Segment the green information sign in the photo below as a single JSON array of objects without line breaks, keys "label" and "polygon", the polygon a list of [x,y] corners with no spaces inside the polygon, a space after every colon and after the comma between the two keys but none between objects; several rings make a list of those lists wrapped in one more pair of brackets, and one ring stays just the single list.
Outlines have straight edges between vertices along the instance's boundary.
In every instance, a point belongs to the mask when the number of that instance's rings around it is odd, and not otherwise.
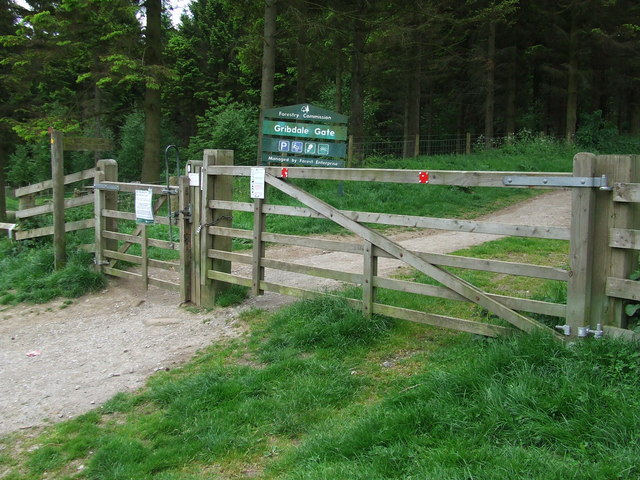
[{"label": "green information sign", "polygon": [[263,153],[262,156],[262,164],[277,163],[285,163],[294,166],[312,166],[332,168],[343,168],[345,163],[343,160],[327,158],[309,158],[303,157],[281,156],[273,154]]},{"label": "green information sign", "polygon": [[299,104],[290,106],[274,108],[266,110],[264,116],[266,118],[278,119],[292,121],[306,121],[324,123],[342,124],[346,125],[349,119],[344,115],[334,112],[309,104]]},{"label": "green information sign", "polygon": [[263,134],[305,138],[340,140],[347,140],[347,130],[345,125],[324,125],[278,121],[264,120],[263,125]]},{"label": "green information sign", "polygon": [[262,164],[282,164],[304,166],[333,167],[344,167],[344,161],[339,159],[346,157],[347,123],[347,116],[308,104],[298,104],[289,106],[272,108],[265,111],[262,126]]},{"label": "green information sign", "polygon": [[263,150],[269,152],[277,152],[281,154],[300,154],[344,158],[346,155],[346,147],[345,143],[316,141],[311,141],[299,140],[288,138],[279,138],[269,137],[264,139],[263,144]]}]

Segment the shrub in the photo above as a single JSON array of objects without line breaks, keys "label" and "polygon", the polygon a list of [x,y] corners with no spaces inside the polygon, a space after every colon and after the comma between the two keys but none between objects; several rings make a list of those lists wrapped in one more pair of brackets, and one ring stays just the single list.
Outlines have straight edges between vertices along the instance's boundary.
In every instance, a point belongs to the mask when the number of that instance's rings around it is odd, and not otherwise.
[{"label": "shrub", "polygon": [[257,110],[251,106],[233,102],[234,103],[222,103],[212,107],[205,112],[204,116],[198,117],[197,128],[197,134],[190,139],[188,151],[190,158],[201,158],[203,149],[230,149],[235,151],[235,163],[239,165],[254,165],[257,148],[258,114]]}]

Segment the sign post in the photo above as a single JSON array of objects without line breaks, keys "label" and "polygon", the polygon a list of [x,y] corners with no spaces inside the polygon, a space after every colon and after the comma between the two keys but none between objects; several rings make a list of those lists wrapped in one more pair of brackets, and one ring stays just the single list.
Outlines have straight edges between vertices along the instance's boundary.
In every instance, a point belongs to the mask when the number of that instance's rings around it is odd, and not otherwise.
[{"label": "sign post", "polygon": [[262,132],[262,165],[269,165],[277,164],[295,166],[344,167],[346,154],[347,126],[347,117],[341,114],[320,108],[310,104],[299,104],[284,107],[274,108],[265,111]]}]

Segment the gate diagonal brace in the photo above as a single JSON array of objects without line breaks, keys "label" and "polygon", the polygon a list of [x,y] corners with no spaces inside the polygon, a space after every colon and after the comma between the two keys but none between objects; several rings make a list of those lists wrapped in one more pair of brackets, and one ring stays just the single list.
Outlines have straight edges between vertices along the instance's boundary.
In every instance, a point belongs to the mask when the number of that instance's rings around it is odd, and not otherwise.
[{"label": "gate diagonal brace", "polygon": [[478,304],[522,330],[528,332],[536,330],[544,330],[560,340],[560,335],[552,329],[509,308],[492,298],[476,287],[462,279],[443,269],[426,261],[397,243],[367,227],[352,220],[330,205],[293,185],[285,182],[267,173],[264,178],[267,183],[296,199],[325,217],[375,245],[395,257],[434,279],[474,303]]}]

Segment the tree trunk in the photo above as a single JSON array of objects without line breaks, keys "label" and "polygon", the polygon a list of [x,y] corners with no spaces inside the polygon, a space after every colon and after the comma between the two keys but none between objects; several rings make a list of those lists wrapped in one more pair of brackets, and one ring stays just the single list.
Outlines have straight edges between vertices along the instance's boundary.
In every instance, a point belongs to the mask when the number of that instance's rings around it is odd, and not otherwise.
[{"label": "tree trunk", "polygon": [[492,20],[489,25],[489,31],[487,57],[486,70],[486,86],[485,109],[485,147],[490,148],[494,137],[494,114],[495,92],[495,53],[496,31],[496,24]]},{"label": "tree trunk", "polygon": [[416,37],[416,42],[413,46],[413,55],[410,55],[411,71],[409,78],[409,85],[406,91],[407,96],[405,104],[405,126],[404,131],[405,135],[403,153],[403,158],[409,158],[417,155],[416,148],[416,138],[420,131],[420,114],[421,92],[421,51],[419,41]]},{"label": "tree trunk", "polygon": [[640,135],[640,86],[635,87],[637,88],[632,88],[631,94],[630,111],[630,134],[636,136]]},{"label": "tree trunk", "polygon": [[516,77],[517,71],[517,48],[515,45],[511,48],[509,66],[507,74],[508,75],[507,82],[507,90],[505,112],[505,126],[506,134],[509,138],[515,134],[516,122],[516,107],[517,85]]},{"label": "tree trunk", "polygon": [[364,151],[362,143],[364,139],[364,68],[366,37],[366,26],[364,17],[367,9],[367,2],[363,0],[358,1],[359,8],[354,18],[352,64],[351,79],[351,114],[350,131],[354,139],[353,154],[353,161],[355,167],[361,165],[364,159]]},{"label": "tree trunk", "polygon": [[577,122],[577,107],[578,85],[578,29],[574,18],[572,18],[570,34],[569,49],[569,61],[568,72],[567,93],[566,122],[565,133],[567,142],[572,143],[575,137]]},{"label": "tree trunk", "polygon": [[6,161],[7,153],[6,143],[7,141],[6,136],[0,129],[0,221],[6,221],[7,217],[6,212],[6,203],[5,188],[6,182],[5,167],[8,162]]},{"label": "tree trunk", "polygon": [[146,29],[146,41],[145,60],[148,77],[144,100],[145,125],[144,138],[144,150],[141,180],[145,183],[159,182],[161,166],[160,140],[161,118],[161,90],[160,85],[161,81],[156,67],[161,65],[162,59],[161,26],[161,16],[162,4],[161,0],[145,0],[147,22]]},{"label": "tree trunk", "polygon": [[[307,31],[308,27],[302,19],[298,24],[297,35],[297,43],[296,47],[297,65],[296,99],[296,104],[306,103],[306,94],[308,77],[307,70]],[[307,19],[307,2],[302,2],[300,6],[300,18]]]},{"label": "tree trunk", "polygon": [[263,49],[262,66],[261,97],[259,120],[257,165],[262,164],[262,139],[263,137],[262,128],[265,110],[273,107],[274,101],[274,87],[276,48],[276,29],[277,7],[277,0],[265,0]]},{"label": "tree trunk", "polygon": [[342,46],[342,42],[338,41],[336,44],[336,60],[335,83],[335,111],[343,114],[343,97],[342,93],[343,85],[343,63]]}]

